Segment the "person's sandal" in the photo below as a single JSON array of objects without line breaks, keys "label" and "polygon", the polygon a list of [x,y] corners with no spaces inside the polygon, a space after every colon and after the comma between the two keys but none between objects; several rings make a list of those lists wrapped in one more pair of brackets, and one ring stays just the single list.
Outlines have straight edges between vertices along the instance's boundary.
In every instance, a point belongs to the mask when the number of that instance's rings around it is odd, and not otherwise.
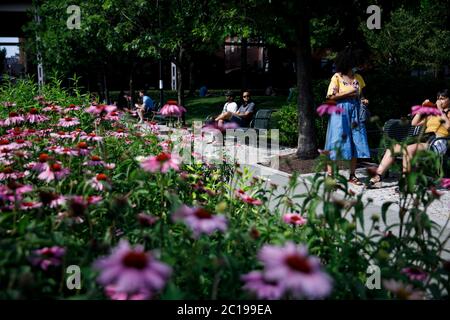
[{"label": "person's sandal", "polygon": [[362,186],[364,184],[355,176],[357,175],[351,175],[349,178],[348,182],[352,183],[353,184],[358,186]]},{"label": "person's sandal", "polygon": [[375,174],[369,181],[369,188],[381,188],[382,176],[379,174]]}]

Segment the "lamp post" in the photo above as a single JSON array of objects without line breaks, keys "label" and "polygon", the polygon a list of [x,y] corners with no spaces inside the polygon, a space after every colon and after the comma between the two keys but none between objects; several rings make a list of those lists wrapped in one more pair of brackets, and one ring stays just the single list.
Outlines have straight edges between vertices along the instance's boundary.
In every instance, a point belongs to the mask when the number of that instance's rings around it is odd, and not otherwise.
[{"label": "lamp post", "polygon": [[[37,57],[37,67],[38,83],[39,91],[40,93],[44,84],[44,73],[42,57],[40,49],[41,49],[41,40],[39,35],[37,31],[36,36]],[[40,27],[41,23],[41,18],[39,14],[37,4],[35,8],[34,7],[35,13],[35,20],[38,26]]]},{"label": "lamp post", "polygon": [[158,14],[159,34],[159,80],[160,100],[160,106],[163,106],[164,97],[163,72],[162,58],[161,51],[161,15],[159,3],[159,0],[157,2]]}]

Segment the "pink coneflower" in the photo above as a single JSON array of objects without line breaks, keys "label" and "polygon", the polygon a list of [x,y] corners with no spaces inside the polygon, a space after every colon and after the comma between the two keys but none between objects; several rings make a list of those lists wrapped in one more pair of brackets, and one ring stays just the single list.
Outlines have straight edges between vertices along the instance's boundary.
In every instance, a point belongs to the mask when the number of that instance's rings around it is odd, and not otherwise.
[{"label": "pink coneflower", "polygon": [[116,129],[118,130],[109,133],[109,135],[113,136],[117,138],[123,138],[128,137],[128,133],[123,129]]},{"label": "pink coneflower", "polygon": [[28,129],[24,130],[24,136],[32,136],[36,135],[37,136],[41,135],[41,131],[37,131],[37,130],[30,128],[26,128]]},{"label": "pink coneflower", "polygon": [[113,286],[115,293],[120,293],[130,295],[134,295],[139,294],[145,296],[147,299],[163,289],[172,271],[170,267],[154,258],[151,253],[145,252],[143,246],[138,245],[132,248],[126,240],[121,240],[117,247],[113,249],[111,255],[97,260],[94,264],[94,268],[100,271],[97,281],[104,286]]},{"label": "pink coneflower", "polygon": [[193,232],[194,237],[198,237],[203,233],[209,235],[216,231],[220,231],[225,232],[227,229],[227,220],[225,216],[221,215],[214,215],[210,213],[210,212],[203,208],[192,208],[184,205],[174,213],[172,217],[174,221],[183,221],[187,225],[188,225]]},{"label": "pink coneflower", "polygon": [[441,181],[441,185],[443,188],[450,189],[450,178],[443,178]]},{"label": "pink coneflower", "polygon": [[69,117],[65,117],[60,119],[57,125],[63,127],[68,127],[75,126],[80,124],[79,120],[76,118]]},{"label": "pink coneflower", "polygon": [[7,185],[3,186],[4,185],[0,185],[0,199],[4,199],[12,202],[16,200],[21,201],[23,197],[23,194],[30,192],[34,189],[31,185],[23,185],[14,181],[10,181]]},{"label": "pink coneflower", "polygon": [[112,300],[116,300],[120,301],[127,300],[132,300],[138,301],[143,300],[147,300],[152,298],[152,292],[142,290],[139,292],[131,294],[126,293],[117,291],[116,286],[112,285],[111,285],[104,287],[104,292],[107,297]]},{"label": "pink coneflower", "polygon": [[89,154],[91,152],[92,148],[91,146],[90,148],[86,142],[79,142],[77,145],[76,150],[77,150],[79,155],[85,156]]},{"label": "pink coneflower", "polygon": [[323,298],[329,295],[332,289],[332,280],[329,275],[322,271],[318,257],[309,256],[306,246],[297,246],[292,242],[287,242],[283,247],[278,246],[266,245],[260,250],[258,257],[263,262],[265,267],[264,272],[265,278],[270,281],[276,281],[284,288],[292,293],[295,297],[318,298]]},{"label": "pink coneflower", "polygon": [[94,115],[100,115],[103,113],[109,113],[113,112],[117,110],[117,108],[116,106],[108,105],[92,105],[86,109],[85,110],[86,112],[91,114]]},{"label": "pink coneflower", "polygon": [[6,130],[8,131],[7,132],[11,138],[17,139],[18,138],[23,138],[24,136],[24,131],[19,127],[15,127],[11,129]]},{"label": "pink coneflower", "polygon": [[394,294],[396,298],[400,299],[401,300],[423,300],[424,298],[424,293],[420,291],[414,290],[412,285],[408,284],[409,285],[405,285],[404,283],[391,279],[389,280],[385,280],[383,281],[383,285],[386,289]]},{"label": "pink coneflower", "polygon": [[120,113],[116,111],[114,111],[107,113],[107,114],[104,118],[105,120],[110,121],[119,121],[120,119]]},{"label": "pink coneflower", "polygon": [[166,140],[161,142],[158,144],[162,149],[162,152],[167,153],[167,152],[171,152],[173,146],[173,142],[170,140]]},{"label": "pink coneflower", "polygon": [[26,121],[32,124],[44,122],[49,120],[50,119],[46,116],[39,114],[39,111],[35,108],[31,108],[26,116]]},{"label": "pink coneflower", "polygon": [[10,167],[6,167],[1,171],[0,172],[0,181],[9,180],[9,179],[14,180],[16,180],[24,177],[26,173],[22,172],[14,171],[14,169]]},{"label": "pink coneflower", "polygon": [[422,115],[429,116],[427,115],[436,116],[440,116],[442,113],[438,108],[422,106],[420,105],[416,105],[418,106],[414,106],[410,109],[412,110],[412,115],[420,114]]},{"label": "pink coneflower", "polygon": [[40,102],[44,102],[45,101],[45,97],[43,95],[40,95],[33,97],[33,100]]},{"label": "pink coneflower", "polygon": [[77,111],[80,110],[80,107],[73,104],[71,104],[63,111],[66,113],[73,111]]},{"label": "pink coneflower", "polygon": [[11,150],[12,148],[10,146],[10,141],[6,139],[0,139],[0,151],[3,150]]},{"label": "pink coneflower", "polygon": [[99,156],[93,155],[95,156],[91,156],[90,160],[82,164],[85,166],[104,166],[105,164],[105,163]]},{"label": "pink coneflower", "polygon": [[105,174],[101,173],[99,174],[98,174],[93,178],[91,180],[91,187],[96,190],[98,191],[102,191],[105,189],[105,185],[109,187],[108,178]]},{"label": "pink coneflower", "polygon": [[20,209],[23,210],[30,210],[41,207],[42,205],[42,203],[38,202],[21,202],[20,205]]},{"label": "pink coneflower", "polygon": [[21,115],[16,112],[10,112],[9,115],[9,117],[4,120],[4,125],[7,126],[16,125],[21,123],[25,121],[25,118]]},{"label": "pink coneflower", "polygon": [[431,195],[435,198],[440,199],[440,197],[444,194],[443,192],[439,192],[435,187],[431,187],[430,189]]},{"label": "pink coneflower", "polygon": [[150,156],[152,157],[145,158],[140,161],[141,168],[145,171],[152,172],[158,172],[165,173],[171,169],[177,171],[179,170],[179,166],[181,162],[180,158],[177,155],[163,152],[156,156]]},{"label": "pink coneflower", "polygon": [[15,149],[28,148],[32,146],[32,142],[24,139],[17,139],[9,145],[11,149]]},{"label": "pink coneflower", "polygon": [[60,163],[54,163],[49,166],[47,170],[43,171],[38,175],[38,179],[46,181],[48,183],[54,180],[60,180],[66,177],[70,172],[70,170],[66,168],[63,168]]},{"label": "pink coneflower", "polygon": [[52,192],[42,191],[39,194],[40,201],[42,202],[43,206],[48,206],[51,208],[55,208],[64,205],[66,202],[65,197],[61,195]]},{"label": "pink coneflower", "polygon": [[45,270],[52,266],[59,266],[62,262],[62,258],[65,254],[65,249],[57,246],[51,247],[46,247],[34,251],[32,256],[30,260],[33,265],[38,266],[42,269]]},{"label": "pink coneflower", "polygon": [[104,137],[98,136],[93,132],[91,132],[91,133],[83,135],[80,137],[81,139],[89,141],[102,141]]},{"label": "pink coneflower", "polygon": [[67,207],[68,211],[64,212],[60,212],[58,215],[58,220],[62,220],[66,218],[78,224],[83,223],[86,214],[88,210],[89,202],[85,197],[81,196],[72,196],[67,198]]},{"label": "pink coneflower", "polygon": [[86,199],[86,200],[89,205],[94,204],[96,204],[100,202],[103,198],[100,196],[88,196]]},{"label": "pink coneflower", "polygon": [[113,170],[115,167],[116,166],[115,163],[105,163],[104,168],[108,170]]},{"label": "pink coneflower", "polygon": [[252,205],[256,205],[257,206],[262,205],[262,201],[254,198],[245,193],[246,192],[241,189],[235,191],[235,195],[244,202]]},{"label": "pink coneflower", "polygon": [[41,172],[49,169],[49,166],[48,161],[52,159],[47,153],[41,153],[39,156],[38,160],[39,161],[30,163],[25,167],[34,171]]},{"label": "pink coneflower", "polygon": [[159,218],[154,216],[143,213],[139,213],[137,216],[137,219],[140,225],[146,227],[154,225],[159,219]]},{"label": "pink coneflower", "polygon": [[[82,196],[71,196],[63,199],[62,201],[67,202],[68,212],[64,212],[60,214],[60,218],[67,217],[73,219],[77,223],[81,223],[85,220],[82,219],[90,205],[98,204],[103,198],[100,196],[90,196],[86,197]],[[48,196],[46,196],[48,203]]]},{"label": "pink coneflower", "polygon": [[78,151],[74,149],[67,147],[63,147],[59,146],[53,151],[57,154],[61,155],[76,156],[78,155]]},{"label": "pink coneflower", "polygon": [[244,289],[255,295],[258,299],[269,300],[277,300],[281,298],[284,294],[284,288],[277,282],[269,281],[265,278],[263,273],[259,271],[253,271],[249,273],[241,276],[241,280],[245,282]]},{"label": "pink coneflower", "polygon": [[5,156],[0,153],[0,164],[2,164],[4,166],[12,166],[14,164],[14,160],[11,159],[13,158],[6,156]]},{"label": "pink coneflower", "polygon": [[323,104],[318,107],[316,111],[321,116],[322,116],[326,114],[332,115],[330,114],[338,113],[338,114],[343,112],[343,108],[336,106],[336,102],[332,100],[328,100]]},{"label": "pink coneflower", "polygon": [[86,133],[79,128],[78,128],[73,131],[69,133],[74,141],[77,137],[81,136],[79,137],[86,135]]},{"label": "pink coneflower", "polygon": [[239,128],[239,125],[237,123],[233,122],[224,123],[221,125],[219,125],[219,124],[215,122],[210,124],[205,125],[202,129],[202,132],[216,132],[216,130],[223,132],[227,130],[228,129],[235,129]]},{"label": "pink coneflower", "polygon": [[150,121],[151,122],[147,122],[147,124],[151,132],[151,133],[155,134],[159,134],[159,126],[156,122]]},{"label": "pink coneflower", "polygon": [[71,139],[73,138],[71,134],[67,132],[63,131],[59,131],[55,133],[51,133],[50,135],[52,138],[63,139]]},{"label": "pink coneflower", "polygon": [[47,112],[61,113],[62,109],[62,107],[54,105],[50,105],[42,109],[42,111]]},{"label": "pink coneflower", "polygon": [[165,116],[169,116],[180,117],[187,111],[184,107],[177,105],[175,101],[170,101],[162,107],[160,111],[160,114]]},{"label": "pink coneflower", "polygon": [[403,268],[400,272],[408,276],[408,278],[412,281],[418,281],[423,282],[427,279],[428,275],[427,273],[420,269],[416,267],[410,267],[406,268]]},{"label": "pink coneflower", "polygon": [[24,160],[22,159],[26,159],[30,158],[31,153],[28,151],[21,150],[17,150],[13,152],[14,157],[18,158]]},{"label": "pink coneflower", "polygon": [[306,224],[307,223],[307,219],[297,213],[289,213],[283,215],[283,221],[286,223],[291,224],[297,226],[302,226]]}]

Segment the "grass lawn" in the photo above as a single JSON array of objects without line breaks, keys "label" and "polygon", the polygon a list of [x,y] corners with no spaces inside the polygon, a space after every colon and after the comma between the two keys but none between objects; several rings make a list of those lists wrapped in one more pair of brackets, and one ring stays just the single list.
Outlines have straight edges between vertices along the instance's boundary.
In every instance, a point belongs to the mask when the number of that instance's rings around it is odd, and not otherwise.
[{"label": "grass lawn", "polygon": [[[208,115],[214,115],[218,114],[222,111],[225,100],[225,96],[212,96],[210,97],[194,97],[186,99],[186,106],[185,106],[188,111],[186,115],[186,121],[190,123],[195,120],[204,121]],[[256,105],[256,110],[263,109],[272,109],[277,110],[282,106],[286,104],[287,96],[254,96],[253,99]]]},{"label": "grass lawn", "polygon": [[[186,100],[185,106],[188,111],[186,115],[186,120],[189,125],[194,121],[204,121],[208,115],[213,115],[220,114],[226,101],[224,96],[218,93],[225,90],[216,90],[212,96],[204,97],[187,97]],[[287,103],[287,96],[283,95],[277,96],[253,96],[253,101],[255,102],[257,110],[262,109],[272,109],[277,110]],[[176,91],[164,91],[164,101],[171,99],[177,100],[177,95]],[[159,92],[155,90],[151,90],[147,92],[154,101],[159,101]],[[110,91],[110,97],[116,97],[120,92],[114,91]]]}]

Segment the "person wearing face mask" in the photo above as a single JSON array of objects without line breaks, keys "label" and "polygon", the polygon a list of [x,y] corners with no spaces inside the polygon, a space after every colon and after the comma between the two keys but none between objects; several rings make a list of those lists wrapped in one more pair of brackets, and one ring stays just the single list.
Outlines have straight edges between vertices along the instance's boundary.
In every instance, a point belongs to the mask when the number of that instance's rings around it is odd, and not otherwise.
[{"label": "person wearing face mask", "polygon": [[[434,106],[439,109],[441,115],[431,115],[425,116],[419,113],[414,116],[411,123],[412,126],[425,126],[424,134],[420,136],[421,138],[419,142],[408,145],[404,150],[399,143],[393,147],[394,153],[403,153],[403,172],[405,173],[411,171],[410,160],[418,151],[430,149],[435,152],[442,155],[447,152],[447,140],[438,138],[444,138],[449,136],[450,123],[449,112],[450,106],[449,89],[445,89],[438,92],[437,97],[436,104],[434,104],[427,99],[423,103],[423,105],[429,104]],[[369,186],[373,188],[381,187],[382,176],[389,168],[393,164],[395,160],[390,149],[387,149],[381,162],[375,171],[375,175],[370,179]]]},{"label": "person wearing face mask", "polygon": [[[325,147],[325,151],[329,151],[331,160],[350,160],[350,171],[349,182],[360,186],[364,184],[356,177],[356,167],[358,158],[370,158],[370,153],[364,120],[361,119],[360,112],[361,104],[368,105],[368,100],[364,98],[363,91],[366,85],[362,77],[356,72],[357,58],[357,52],[348,46],[345,50],[339,53],[336,59],[336,72],[333,76],[329,85],[327,95],[327,99],[335,101],[336,105],[342,109],[342,113],[333,113],[330,117],[328,124]],[[333,174],[331,166],[327,166],[327,173],[330,177]]]}]

